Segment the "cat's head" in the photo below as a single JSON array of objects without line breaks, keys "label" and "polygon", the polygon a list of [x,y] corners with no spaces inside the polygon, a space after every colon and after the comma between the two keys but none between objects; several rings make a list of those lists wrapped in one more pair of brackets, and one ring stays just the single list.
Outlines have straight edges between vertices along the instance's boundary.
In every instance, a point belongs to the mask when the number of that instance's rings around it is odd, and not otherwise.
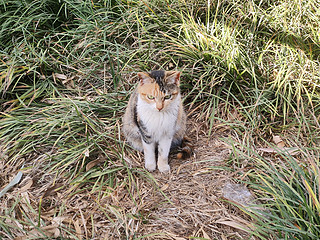
[{"label": "cat's head", "polygon": [[151,73],[147,73],[139,72],[138,76],[140,80],[138,87],[138,92],[142,100],[150,104],[150,106],[154,106],[155,109],[159,111],[164,111],[179,95],[180,91],[179,87],[180,83],[180,72],[176,71],[164,71],[160,70],[158,71],[152,71]]}]

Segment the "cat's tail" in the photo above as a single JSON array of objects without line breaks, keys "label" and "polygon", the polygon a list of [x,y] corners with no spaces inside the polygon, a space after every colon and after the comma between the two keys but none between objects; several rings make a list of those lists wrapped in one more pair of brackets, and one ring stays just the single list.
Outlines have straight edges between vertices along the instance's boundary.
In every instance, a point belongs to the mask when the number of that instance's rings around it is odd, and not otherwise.
[{"label": "cat's tail", "polygon": [[180,159],[186,159],[190,157],[191,157],[191,156],[193,152],[193,148],[191,144],[191,139],[187,137],[184,137],[181,144],[181,148],[180,148],[178,153],[177,154],[177,158]]}]

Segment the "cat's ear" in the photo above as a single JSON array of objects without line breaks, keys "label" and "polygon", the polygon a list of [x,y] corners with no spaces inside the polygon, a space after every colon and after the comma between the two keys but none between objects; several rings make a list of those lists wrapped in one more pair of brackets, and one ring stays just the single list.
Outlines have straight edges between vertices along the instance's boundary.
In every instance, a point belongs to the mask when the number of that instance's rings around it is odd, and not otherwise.
[{"label": "cat's ear", "polygon": [[180,76],[181,72],[177,71],[167,71],[166,74],[166,79],[167,83],[171,84],[175,84],[179,86],[180,82]]},{"label": "cat's ear", "polygon": [[152,80],[149,74],[147,73],[142,72],[138,72],[137,74],[140,80],[140,84],[142,85],[146,83],[151,83],[152,81]]}]

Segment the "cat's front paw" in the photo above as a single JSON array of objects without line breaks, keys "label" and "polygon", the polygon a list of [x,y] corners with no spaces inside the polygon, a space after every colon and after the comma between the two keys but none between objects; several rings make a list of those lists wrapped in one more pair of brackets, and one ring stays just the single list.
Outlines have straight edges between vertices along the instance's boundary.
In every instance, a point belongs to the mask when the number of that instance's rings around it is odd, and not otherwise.
[{"label": "cat's front paw", "polygon": [[169,164],[160,164],[162,163],[158,164],[158,168],[161,173],[169,173],[170,172],[170,168]]},{"label": "cat's front paw", "polygon": [[156,170],[156,164],[154,163],[147,163],[146,162],[145,167],[148,171],[152,172]]}]

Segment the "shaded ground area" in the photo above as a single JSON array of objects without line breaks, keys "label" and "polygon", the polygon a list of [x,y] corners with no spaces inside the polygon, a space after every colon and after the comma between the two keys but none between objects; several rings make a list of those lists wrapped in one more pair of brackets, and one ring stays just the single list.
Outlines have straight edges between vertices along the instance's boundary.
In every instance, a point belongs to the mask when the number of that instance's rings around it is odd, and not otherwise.
[{"label": "shaded ground area", "polygon": [[[198,123],[192,123],[189,127],[194,148],[194,152],[191,158],[184,160],[179,160],[172,153],[170,163],[172,170],[170,174],[162,174],[157,171],[151,174],[144,171],[134,171],[131,178],[126,177],[127,173],[123,170],[123,176],[117,174],[117,182],[122,182],[113,189],[104,185],[96,186],[88,180],[87,185],[79,184],[46,172],[42,169],[46,156],[35,156],[24,163],[26,168],[20,184],[0,199],[0,215],[4,216],[10,214],[10,218],[4,218],[6,224],[26,230],[26,233],[18,229],[16,235],[21,237],[14,239],[27,239],[34,236],[69,237],[79,239],[135,239],[139,237],[149,239],[189,239],[193,237],[208,239],[249,239],[248,233],[239,229],[250,224],[249,219],[241,211],[224,200],[221,191],[225,183],[234,181],[234,174],[229,160],[231,149],[221,140],[219,134],[215,134],[212,138],[208,138]],[[128,152],[124,158],[130,169],[140,169],[143,164],[143,155],[135,152]],[[0,174],[0,183],[3,187],[17,172],[17,168],[6,166],[2,160],[0,168],[5,170]],[[10,238],[3,229],[0,233],[4,238]],[[84,173],[79,173],[79,182]],[[20,200],[16,202],[17,194]],[[25,225],[20,221],[27,221]]]}]

